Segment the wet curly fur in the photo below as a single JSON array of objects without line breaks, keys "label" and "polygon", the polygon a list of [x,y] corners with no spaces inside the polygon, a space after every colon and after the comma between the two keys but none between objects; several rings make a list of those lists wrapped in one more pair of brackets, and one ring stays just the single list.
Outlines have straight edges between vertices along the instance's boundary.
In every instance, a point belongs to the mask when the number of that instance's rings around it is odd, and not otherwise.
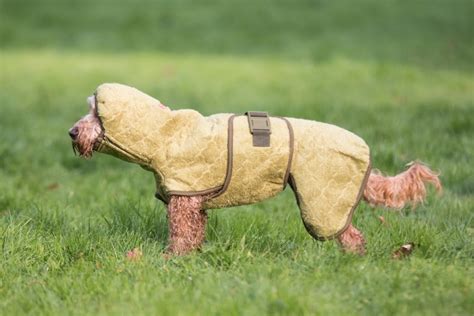
[{"label": "wet curly fur", "polygon": [[205,231],[207,220],[207,216],[206,211],[202,209],[202,204],[205,200],[206,196],[179,196],[175,195],[170,198],[167,210],[168,217],[169,237],[169,244],[167,250],[168,253],[179,255],[184,254],[194,249],[198,249],[203,243],[205,236]]},{"label": "wet curly fur", "polygon": [[418,162],[412,162],[407,170],[395,176],[384,176],[377,170],[372,171],[364,191],[364,199],[372,206],[381,206],[396,209],[402,209],[405,205],[410,204],[415,207],[425,199],[426,195],[426,190],[425,183],[429,183],[433,184],[438,192],[441,192],[442,187],[439,178],[439,174],[435,173],[426,166]]},{"label": "wet curly fur", "polygon": [[[372,170],[362,196],[372,207],[379,206],[394,209],[401,209],[407,205],[414,207],[426,198],[426,183],[432,183],[439,193],[442,189],[439,175],[426,166],[418,162],[413,162],[407,170],[395,176],[385,176],[376,170]],[[167,210],[169,229],[169,240],[166,252],[171,255],[182,255],[200,248],[204,240],[207,220],[207,215],[202,206],[207,197],[203,195],[193,196],[182,196],[174,195],[170,197]],[[88,158],[92,157],[96,144],[100,143],[103,133],[95,105],[95,100],[92,95],[88,100],[90,109],[88,114],[78,121],[69,131],[74,152],[78,152],[81,157]],[[356,229],[353,225],[349,225],[336,239],[344,251],[361,255],[365,254],[365,240],[362,233]]]},{"label": "wet curly fur", "polygon": [[72,146],[75,154],[77,151],[81,157],[87,158],[91,158],[94,148],[95,144],[99,143],[103,134],[100,122],[98,116],[95,104],[95,100],[93,96],[92,96],[87,99],[89,106],[89,113],[77,122],[75,124],[69,131],[69,134],[72,140]]}]

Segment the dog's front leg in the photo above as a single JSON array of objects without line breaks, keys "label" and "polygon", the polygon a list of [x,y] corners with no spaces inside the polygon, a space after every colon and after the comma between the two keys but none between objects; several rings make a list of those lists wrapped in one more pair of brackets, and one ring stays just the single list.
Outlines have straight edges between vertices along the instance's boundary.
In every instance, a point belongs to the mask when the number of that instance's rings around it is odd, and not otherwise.
[{"label": "dog's front leg", "polygon": [[204,196],[181,196],[175,195],[170,197],[168,208],[169,242],[169,243],[166,253],[173,255],[183,255],[200,247],[204,241],[205,235],[205,230],[207,219],[207,215],[204,209],[202,211],[202,204],[205,198]]}]

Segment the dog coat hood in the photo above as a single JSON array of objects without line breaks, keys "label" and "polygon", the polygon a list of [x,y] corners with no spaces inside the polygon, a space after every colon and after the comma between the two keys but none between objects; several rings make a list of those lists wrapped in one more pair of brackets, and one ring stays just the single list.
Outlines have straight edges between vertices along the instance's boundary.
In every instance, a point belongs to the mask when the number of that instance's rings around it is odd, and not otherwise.
[{"label": "dog coat hood", "polygon": [[205,208],[219,208],[254,203],[271,197],[282,191],[288,180],[295,192],[305,227],[316,238],[330,238],[343,231],[350,222],[353,210],[359,201],[369,171],[369,150],[364,141],[354,134],[333,125],[300,119],[269,117],[268,124],[272,127],[268,147],[255,146],[255,140],[249,130],[249,120],[245,115],[218,114],[206,117],[193,110],[170,110],[155,99],[134,88],[118,84],[103,84],[97,88],[95,95],[97,112],[104,132],[102,139],[96,150],[138,164],[155,175],[158,198],[167,202],[170,195],[189,195],[206,194],[210,198],[204,203]]}]

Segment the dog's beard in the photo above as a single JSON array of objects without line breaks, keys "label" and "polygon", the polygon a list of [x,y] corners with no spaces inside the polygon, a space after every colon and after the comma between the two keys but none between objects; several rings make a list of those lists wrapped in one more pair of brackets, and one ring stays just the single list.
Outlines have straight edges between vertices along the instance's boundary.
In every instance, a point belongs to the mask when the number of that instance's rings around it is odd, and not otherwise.
[{"label": "dog's beard", "polygon": [[72,149],[75,156],[77,156],[77,152],[78,152],[77,146],[74,142],[73,140],[72,143]]},{"label": "dog's beard", "polygon": [[99,122],[96,116],[91,115],[85,117],[82,122],[80,122],[78,126],[79,132],[76,138],[72,142],[72,148],[75,155],[79,154],[79,156],[87,159],[91,158],[94,150],[102,139],[103,132]]},{"label": "dog's beard", "polygon": [[88,139],[84,140],[79,139],[78,141],[73,141],[72,144],[72,148],[75,155],[79,154],[80,157],[88,159],[92,157],[95,142],[92,141]]}]

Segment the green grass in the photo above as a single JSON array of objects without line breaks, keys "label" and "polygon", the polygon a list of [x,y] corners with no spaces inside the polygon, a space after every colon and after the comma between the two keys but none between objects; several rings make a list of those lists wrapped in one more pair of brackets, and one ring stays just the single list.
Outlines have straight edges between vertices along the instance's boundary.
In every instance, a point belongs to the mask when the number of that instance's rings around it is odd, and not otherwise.
[{"label": "green grass", "polygon": [[[474,166],[474,84],[473,1],[359,1],[279,1],[195,3],[188,1],[163,2],[31,1],[0,1],[0,314],[62,315],[67,314],[181,315],[236,314],[380,315],[409,314],[472,315],[474,311]],[[98,154],[90,162],[74,158],[66,130],[87,110],[85,99],[102,81],[128,83],[154,96],[173,108],[194,108],[205,114],[265,109],[273,114],[306,118],[338,124],[362,136],[371,147],[374,166],[391,174],[400,171],[405,163],[418,158],[441,170],[445,190],[440,198],[431,193],[426,203],[415,211],[391,212],[360,205],[355,216],[355,224],[367,235],[368,255],[362,258],[341,253],[334,242],[315,242],[304,230],[292,193],[288,190],[276,198],[256,205],[211,211],[205,247],[199,253],[166,261],[160,256],[166,244],[167,227],[164,206],[154,198],[153,176],[138,167]],[[400,261],[390,259],[392,251],[407,241],[417,244],[411,257]],[[143,260],[129,263],[124,254],[137,246],[143,250]],[[379,216],[384,216],[388,225],[380,225]]]}]

